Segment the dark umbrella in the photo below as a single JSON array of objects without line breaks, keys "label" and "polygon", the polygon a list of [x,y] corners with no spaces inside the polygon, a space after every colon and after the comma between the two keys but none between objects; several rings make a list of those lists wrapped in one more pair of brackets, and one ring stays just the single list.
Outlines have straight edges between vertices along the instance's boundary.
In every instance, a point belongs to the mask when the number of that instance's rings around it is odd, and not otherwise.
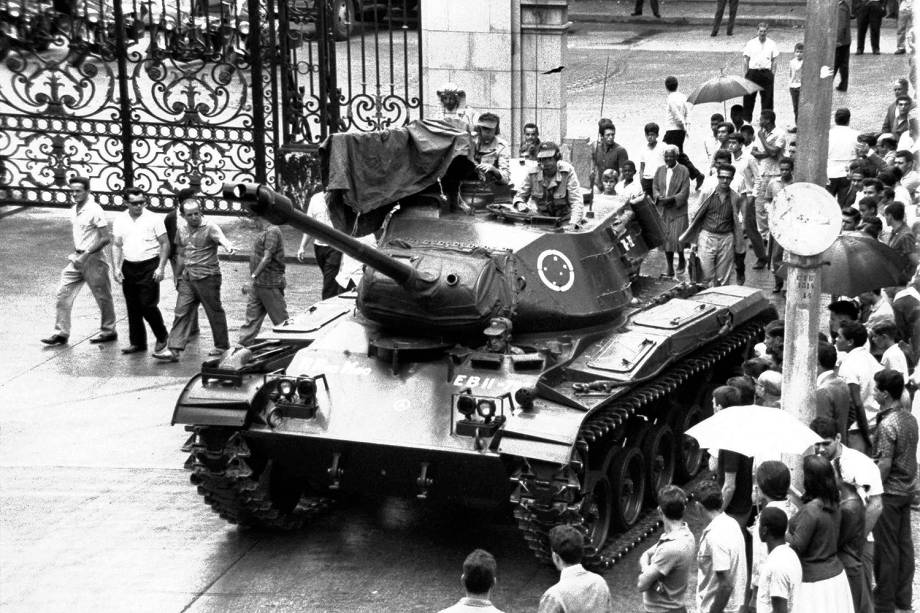
[{"label": "dark umbrella", "polygon": [[688,102],[692,104],[700,104],[710,102],[722,102],[764,89],[759,85],[742,77],[734,75],[723,75],[710,79],[699,86],[688,96]]},{"label": "dark umbrella", "polygon": [[[822,261],[825,265],[821,270],[821,284],[822,292],[835,295],[856,296],[861,293],[885,287],[904,285],[910,277],[909,261],[901,254],[877,240],[857,232],[843,232],[828,249],[821,254]],[[777,274],[785,276],[785,265]]]}]

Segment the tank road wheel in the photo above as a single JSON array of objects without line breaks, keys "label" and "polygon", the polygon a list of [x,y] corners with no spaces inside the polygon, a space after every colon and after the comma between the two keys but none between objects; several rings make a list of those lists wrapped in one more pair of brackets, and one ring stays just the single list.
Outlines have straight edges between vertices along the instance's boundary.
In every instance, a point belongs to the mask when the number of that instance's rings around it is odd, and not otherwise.
[{"label": "tank road wheel", "polygon": [[640,515],[643,503],[646,484],[646,466],[642,453],[638,447],[631,446],[623,449],[616,454],[611,462],[608,473],[612,489],[613,499],[611,510],[613,524],[616,529],[625,531],[635,523]]},{"label": "tank road wheel", "polygon": [[646,461],[646,467],[648,476],[646,494],[646,500],[651,504],[655,504],[657,500],[657,494],[661,488],[673,482],[675,474],[677,459],[674,434],[670,426],[663,423],[652,428],[645,436],[642,445],[642,453]]},{"label": "tank road wheel", "polygon": [[585,530],[585,549],[588,557],[592,557],[598,554],[607,540],[610,532],[612,518],[613,492],[612,485],[607,475],[604,475],[594,481],[590,492],[582,506],[582,519]]},{"label": "tank road wheel", "polygon": [[703,467],[704,457],[704,452],[699,446],[697,441],[692,437],[685,435],[684,432],[705,418],[699,405],[692,405],[678,418],[677,429],[678,442],[677,447],[677,477],[680,482],[686,482],[698,474]]}]

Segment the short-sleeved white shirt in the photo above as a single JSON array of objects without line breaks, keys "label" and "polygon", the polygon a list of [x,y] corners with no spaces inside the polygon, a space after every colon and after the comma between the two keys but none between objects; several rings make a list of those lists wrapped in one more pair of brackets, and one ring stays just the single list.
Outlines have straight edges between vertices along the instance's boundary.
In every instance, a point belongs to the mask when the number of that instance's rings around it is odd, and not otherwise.
[{"label": "short-sleeved white shirt", "polygon": [[739,523],[726,513],[719,513],[704,530],[701,536],[697,558],[698,563],[697,610],[708,611],[717,592],[716,571],[726,571],[733,586],[733,591],[724,609],[725,613],[736,613],[744,602],[747,577],[746,557],[744,540]]},{"label": "short-sleeved white shirt", "polygon": [[676,91],[669,93],[667,97],[667,115],[665,125],[666,131],[671,130],[686,130],[686,126],[688,113],[688,107],[687,96],[680,92]]},{"label": "short-sleeved white shirt", "polygon": [[[307,215],[316,220],[328,226],[332,226],[332,224],[325,195],[325,192],[318,192],[312,196],[308,204]],[[314,238],[314,245],[321,246],[327,246],[327,243]]]},{"label": "short-sleeved white shirt", "polygon": [[658,141],[655,147],[650,149],[647,145],[642,148],[640,155],[640,163],[645,163],[641,178],[649,180],[653,179],[658,168],[664,164],[664,160],[663,156],[664,152],[665,144],[660,141]]},{"label": "short-sleeved white shirt", "polygon": [[[841,378],[848,384],[858,384],[860,389],[860,395],[867,419],[871,427],[880,408],[874,397],[875,384],[874,379],[874,374],[883,369],[880,363],[874,358],[866,347],[857,347],[847,353],[846,357],[841,362],[838,373]],[[850,430],[856,430],[857,426],[855,422]]]},{"label": "short-sleeved white shirt", "polygon": [[126,211],[117,216],[113,225],[113,233],[116,243],[121,245],[125,260],[131,262],[140,262],[158,257],[160,248],[158,237],[164,236],[166,232],[163,216],[145,210],[135,219]]},{"label": "short-sleeved white shirt", "polygon": [[894,344],[882,354],[880,361],[882,368],[894,370],[901,373],[905,383],[909,378],[909,370],[906,358],[899,345]]},{"label": "short-sleeved white shirt", "polygon": [[779,54],[776,44],[771,38],[767,37],[762,44],[757,36],[746,43],[742,54],[749,59],[748,66],[749,69],[771,69],[773,61]]},{"label": "short-sleeved white shirt", "polygon": [[73,242],[76,251],[86,251],[95,242],[98,235],[103,229],[108,227],[108,222],[105,217],[103,209],[90,196],[78,212],[76,205],[71,209]]},{"label": "short-sleeved white shirt", "polygon": [[840,444],[839,468],[841,475],[841,479],[845,482],[855,486],[861,493],[869,497],[882,495],[884,491],[879,468],[873,460],[863,453]]},{"label": "short-sleeved white shirt", "polygon": [[773,609],[771,598],[780,597],[786,599],[789,611],[795,611],[794,605],[802,582],[802,571],[801,564],[797,555],[788,544],[783,543],[769,553],[761,569],[758,587],[757,602],[757,613],[772,613]]}]

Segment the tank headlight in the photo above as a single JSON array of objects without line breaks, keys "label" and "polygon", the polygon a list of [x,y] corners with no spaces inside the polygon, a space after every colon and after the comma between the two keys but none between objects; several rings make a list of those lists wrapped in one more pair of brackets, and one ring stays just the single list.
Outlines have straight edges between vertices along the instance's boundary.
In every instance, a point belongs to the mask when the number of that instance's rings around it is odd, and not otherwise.
[{"label": "tank headlight", "polygon": [[301,377],[297,383],[297,391],[302,403],[310,403],[316,400],[315,399],[317,388],[315,381],[309,377]]},{"label": "tank headlight", "polygon": [[281,379],[278,384],[278,390],[281,396],[285,398],[286,400],[290,400],[293,394],[294,390],[294,382],[288,379]]},{"label": "tank headlight", "polygon": [[479,399],[476,405],[476,411],[479,416],[483,418],[486,423],[490,422],[496,411],[496,405],[493,400]]},{"label": "tank headlight", "polygon": [[467,419],[471,419],[473,414],[477,411],[476,400],[474,397],[466,395],[462,395],[457,398],[457,410]]}]

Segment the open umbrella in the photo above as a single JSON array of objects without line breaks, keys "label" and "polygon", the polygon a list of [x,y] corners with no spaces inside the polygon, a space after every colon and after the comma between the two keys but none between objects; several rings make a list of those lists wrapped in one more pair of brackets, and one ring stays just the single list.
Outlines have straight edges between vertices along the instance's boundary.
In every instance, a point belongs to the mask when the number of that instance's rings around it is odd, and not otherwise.
[{"label": "open umbrella", "polygon": [[688,97],[688,102],[692,104],[698,104],[712,102],[722,102],[756,92],[762,89],[760,85],[737,75],[721,75],[705,82],[695,89]]},{"label": "open umbrella", "polygon": [[756,405],[745,405],[726,408],[688,429],[685,434],[696,439],[700,447],[708,449],[716,448],[733,451],[747,456],[776,457],[783,453],[794,454],[803,454],[813,445],[822,439],[808,427],[791,414],[781,409]]},{"label": "open umbrella", "polygon": [[[821,254],[822,262],[826,265],[821,268],[821,288],[823,293],[848,296],[856,296],[861,293],[881,288],[903,285],[908,281],[911,272],[909,261],[901,254],[877,240],[858,232],[843,232],[828,249]],[[786,273],[784,266],[776,273],[783,278]]]}]

